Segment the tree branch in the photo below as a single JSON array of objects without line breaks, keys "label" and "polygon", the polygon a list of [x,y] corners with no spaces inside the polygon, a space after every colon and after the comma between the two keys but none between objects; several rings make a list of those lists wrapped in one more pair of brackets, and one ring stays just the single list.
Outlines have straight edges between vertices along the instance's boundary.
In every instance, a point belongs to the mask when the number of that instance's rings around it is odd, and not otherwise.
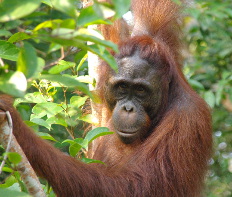
[{"label": "tree branch", "polygon": [[30,164],[21,148],[16,139],[12,133],[12,127],[13,129],[12,120],[9,112],[6,112],[0,111],[0,142],[6,150],[6,151],[19,153],[22,159],[21,162],[17,164],[16,168],[19,172],[21,175],[21,177],[25,184],[30,194],[35,197],[46,197],[46,196],[36,175],[33,169]]}]

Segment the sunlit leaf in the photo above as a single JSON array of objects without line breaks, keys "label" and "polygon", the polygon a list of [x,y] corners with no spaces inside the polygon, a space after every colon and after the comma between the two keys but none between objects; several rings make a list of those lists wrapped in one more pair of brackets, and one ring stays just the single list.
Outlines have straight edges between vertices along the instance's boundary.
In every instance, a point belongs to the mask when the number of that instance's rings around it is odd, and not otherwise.
[{"label": "sunlit leaf", "polygon": [[86,76],[80,76],[76,78],[77,80],[84,83],[93,84],[95,83],[95,79],[92,77],[88,75],[84,75]]},{"label": "sunlit leaf", "polygon": [[[41,118],[42,117],[46,115],[48,118],[52,117],[57,114],[63,111],[63,108],[59,105],[55,103],[49,102],[45,102],[47,103],[39,103],[34,106],[32,110],[32,111],[36,116]],[[47,122],[46,124],[48,124]]]},{"label": "sunlit leaf", "polygon": [[98,119],[91,114],[86,114],[88,115],[84,115],[80,117],[79,116],[79,120],[81,120],[87,122],[91,124],[96,125],[98,124]]},{"label": "sunlit leaf", "polygon": [[104,50],[103,52],[101,46],[94,44],[96,45],[90,45],[88,50],[96,54],[101,58],[107,62],[113,70],[114,69],[117,73],[118,67],[117,63],[115,59],[109,52],[110,51]]},{"label": "sunlit leaf", "polygon": [[53,66],[51,69],[50,68],[48,72],[51,74],[58,74],[65,70],[66,70],[72,67],[75,67],[76,64],[74,62],[70,62],[62,60],[60,61],[59,61],[57,65]]},{"label": "sunlit leaf", "polygon": [[3,166],[2,171],[7,172],[8,172],[12,173],[13,171],[14,170],[8,167],[4,167]]},{"label": "sunlit leaf", "polygon": [[102,14],[102,16],[96,13],[93,7],[94,6],[89,6],[89,7],[82,9],[78,18],[78,25],[81,26],[86,26],[94,24],[108,24],[110,23],[104,20],[104,16]]},{"label": "sunlit leaf", "polygon": [[204,90],[204,86],[199,82],[193,79],[189,79],[188,81],[191,86],[195,89],[197,89]]},{"label": "sunlit leaf", "polygon": [[8,94],[18,97],[22,97],[24,94],[27,88],[27,82],[25,77],[23,73],[18,71],[15,72],[11,71],[7,73],[4,73],[6,74],[0,76],[0,90]]},{"label": "sunlit leaf", "polygon": [[105,163],[99,160],[97,160],[86,158],[82,158],[81,160],[85,163],[96,163],[105,164]]},{"label": "sunlit leaf", "polygon": [[[0,185],[0,194],[2,195],[3,194],[2,191],[6,191],[1,188],[7,188],[11,186],[16,183],[17,183],[17,182],[16,178],[12,175],[8,177],[7,178],[5,181],[5,183],[1,184]],[[7,195],[9,196],[7,197],[13,197],[11,196]]]},{"label": "sunlit leaf", "polygon": [[43,126],[50,130],[51,128],[51,127],[45,120],[38,118],[34,118],[30,120],[32,121],[31,122],[35,123],[41,126]]},{"label": "sunlit leaf", "polygon": [[68,126],[66,121],[63,117],[59,117],[58,115],[58,117],[54,116],[55,117],[51,117],[46,120],[46,121],[48,124],[52,124],[63,125],[61,126],[67,127]]},{"label": "sunlit leaf", "polygon": [[34,92],[32,93],[27,93],[23,98],[19,98],[15,100],[14,105],[15,106],[16,106],[21,103],[43,103],[47,101],[44,97],[41,92]]},{"label": "sunlit leaf", "polygon": [[6,153],[8,158],[10,161],[11,162],[15,164],[19,164],[17,163],[21,162],[22,158],[21,157],[18,153],[12,152],[8,152],[10,153]]},{"label": "sunlit leaf", "polygon": [[131,0],[112,0],[113,3],[115,7],[116,15],[115,17],[118,18],[120,17],[128,11],[129,11],[129,9],[131,5]]},{"label": "sunlit leaf", "polygon": [[37,71],[39,64],[35,49],[32,45],[26,42],[25,42],[23,47],[21,48],[19,56],[17,63],[17,70],[24,73],[27,78],[30,78],[34,76]]},{"label": "sunlit leaf", "polygon": [[89,90],[87,86],[85,84],[81,83],[77,80],[74,78],[69,76],[55,75],[42,75],[41,74],[40,79],[45,79],[51,81],[57,82],[64,85],[64,86],[71,87],[75,87],[91,97],[92,97],[92,95]]},{"label": "sunlit leaf", "polygon": [[14,34],[8,39],[8,42],[12,43],[24,40],[29,39],[33,37],[33,35],[29,35],[26,33],[22,32],[18,32]]},{"label": "sunlit leaf", "polygon": [[215,105],[215,96],[213,92],[211,91],[207,91],[206,93],[205,91],[204,98],[205,100],[212,109]]},{"label": "sunlit leaf", "polygon": [[10,43],[6,41],[0,40],[0,58],[6,59],[10,60],[15,61],[18,59],[19,50],[15,45]]},{"label": "sunlit leaf", "polygon": [[75,107],[79,107],[78,108],[84,105],[86,101],[88,98],[87,96],[83,97],[79,96],[73,96],[72,98],[71,96],[70,103],[71,105]]},{"label": "sunlit leaf", "polygon": [[58,141],[54,139],[50,134],[41,132],[39,132],[35,133],[43,139],[49,140],[57,142]]},{"label": "sunlit leaf", "polygon": [[82,146],[79,144],[74,142],[74,143],[70,145],[69,150],[70,155],[73,157],[75,157],[77,153],[81,150]]},{"label": "sunlit leaf", "polygon": [[11,36],[13,34],[11,32],[3,29],[1,29],[0,32],[0,37],[4,36],[7,37]]},{"label": "sunlit leaf", "polygon": [[51,0],[42,0],[41,2],[51,7],[52,7],[52,5]]},{"label": "sunlit leaf", "polygon": [[4,22],[17,19],[27,15],[31,13],[38,8],[41,3],[41,0],[32,0],[34,1],[28,0],[1,0],[0,3],[0,22]]},{"label": "sunlit leaf", "polygon": [[76,17],[77,15],[77,1],[75,0],[50,0],[53,7],[58,10],[64,13],[73,17]]},{"label": "sunlit leaf", "polygon": [[110,132],[108,128],[104,127],[100,127],[96,128],[88,132],[85,138],[86,139],[90,142],[89,143],[93,141],[95,139],[101,136],[112,134],[114,133],[112,132]]},{"label": "sunlit leaf", "polygon": [[87,139],[79,138],[75,138],[74,141],[79,144],[84,148],[87,149],[89,142]]},{"label": "sunlit leaf", "polygon": [[36,26],[33,31],[35,32],[43,28],[49,28],[53,29],[60,28],[64,28],[75,29],[76,25],[76,23],[74,19],[67,19],[63,20],[59,19],[55,19],[53,20],[45,21]]},{"label": "sunlit leaf", "polygon": [[28,194],[23,192],[16,191],[9,189],[4,189],[0,188],[0,193],[2,197],[32,197]]}]

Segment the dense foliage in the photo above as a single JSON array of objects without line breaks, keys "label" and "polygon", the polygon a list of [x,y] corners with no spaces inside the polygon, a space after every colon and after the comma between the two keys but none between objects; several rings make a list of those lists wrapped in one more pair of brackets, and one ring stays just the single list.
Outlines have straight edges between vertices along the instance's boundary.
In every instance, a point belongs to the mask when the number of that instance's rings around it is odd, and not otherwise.
[{"label": "dense foliage", "polygon": [[232,195],[232,4],[231,0],[208,0],[202,1],[198,0],[193,9],[187,10],[191,17],[186,17],[186,37],[190,47],[190,56],[187,60],[185,70],[186,75],[189,79],[190,84],[196,89],[212,108],[213,123],[214,141],[214,156],[210,163],[211,169],[209,175],[205,196],[212,197],[228,197]]},{"label": "dense foliage", "polygon": [[[79,158],[86,162],[97,162],[85,158],[85,153],[90,142],[98,136],[111,133],[105,128],[101,128],[91,131],[83,140],[83,134],[89,123],[95,123],[89,112],[89,98],[94,98],[86,84],[96,85],[94,79],[88,75],[87,50],[96,54],[109,63],[112,68],[117,69],[116,63],[111,55],[107,52],[106,47],[117,51],[117,46],[108,41],[104,40],[99,32],[88,29],[88,25],[99,24],[108,24],[112,22],[106,18],[113,16],[112,20],[119,17],[129,9],[129,1],[114,0],[114,5],[96,3],[92,6],[82,9],[81,1],[75,0],[13,0],[9,1],[3,0],[0,4],[0,91],[17,97],[15,105],[28,125],[32,127],[42,138],[53,141],[55,146],[67,152],[72,156]],[[184,71],[191,85],[208,103],[212,107],[214,137],[215,141],[215,153],[210,163],[210,170],[206,187],[205,196],[211,197],[218,196],[224,197],[232,195],[232,65],[232,5],[231,0],[199,0],[190,8],[186,9],[185,30],[186,40],[189,45],[189,50],[184,51],[186,57]],[[17,161],[18,156],[12,155],[8,159],[0,178],[1,183],[0,188],[27,192],[19,174],[14,170],[14,166]],[[42,181],[48,196],[54,195],[47,183]],[[92,42],[88,46],[87,42]],[[0,151],[4,152],[3,147]]]}]

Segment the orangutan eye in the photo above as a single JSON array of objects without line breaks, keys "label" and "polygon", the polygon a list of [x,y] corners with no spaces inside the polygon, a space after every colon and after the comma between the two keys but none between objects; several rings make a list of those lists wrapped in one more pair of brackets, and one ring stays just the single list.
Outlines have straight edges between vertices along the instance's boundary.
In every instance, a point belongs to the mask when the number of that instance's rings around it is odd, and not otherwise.
[{"label": "orangutan eye", "polygon": [[145,88],[142,86],[137,86],[136,89],[137,92],[141,93],[145,92]]},{"label": "orangutan eye", "polygon": [[118,84],[118,89],[121,90],[126,90],[128,87],[129,86],[125,83],[122,83]]}]

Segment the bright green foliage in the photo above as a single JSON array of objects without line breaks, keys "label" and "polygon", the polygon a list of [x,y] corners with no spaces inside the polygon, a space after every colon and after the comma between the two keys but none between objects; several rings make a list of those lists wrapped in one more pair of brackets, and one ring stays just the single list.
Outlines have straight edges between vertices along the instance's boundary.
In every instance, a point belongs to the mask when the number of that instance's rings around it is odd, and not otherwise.
[{"label": "bright green foliage", "polygon": [[5,92],[14,96],[18,96],[22,97],[24,94],[27,88],[27,82],[25,76],[22,72],[18,71],[9,71],[0,75],[0,90],[5,90]]},{"label": "bright green foliage", "polygon": [[1,0],[0,5],[0,22],[4,22],[14,20],[25,16],[28,15],[34,11],[38,8],[41,2],[40,0],[32,0],[34,1],[28,0],[19,0],[21,1],[15,0],[9,0],[11,1],[5,0]]},{"label": "bright green foliage", "polygon": [[4,59],[15,61],[18,59],[19,50],[15,45],[3,40],[1,40],[0,43],[0,57]]},{"label": "bright green foliage", "polygon": [[[115,15],[120,16],[127,10],[121,5],[124,11],[118,9],[114,12],[114,7],[120,8],[117,0],[114,5],[106,5],[103,3],[97,3],[92,6],[99,6],[101,9],[96,12],[94,8],[92,11],[94,17],[85,13],[85,10],[91,8],[81,9],[81,2],[76,0],[62,0],[42,1],[38,0],[34,1],[25,0],[19,1],[6,1],[4,0],[0,2],[0,22],[6,23],[0,23],[2,39],[0,42],[0,58],[14,62],[4,62],[6,67],[0,70],[3,75],[8,73],[8,67],[13,71],[21,71],[29,81],[35,80],[39,78],[40,74],[48,73],[43,69],[51,68],[49,74],[65,74],[62,72],[72,67],[73,74],[77,75],[80,68],[78,63],[81,59],[74,62],[72,60],[77,52],[85,52],[90,51],[98,55],[106,61],[116,70],[117,68],[114,58],[107,52],[106,48],[110,48],[117,52],[117,46],[109,41],[104,40],[99,32],[87,29],[89,23],[94,24],[105,23],[106,18],[110,16],[107,14],[111,10],[111,16]],[[4,78],[4,85],[0,86],[0,90],[15,96],[22,97],[25,92],[26,94],[25,87],[19,89],[16,80],[12,81],[10,76]],[[89,92],[79,83],[78,87],[82,91]],[[61,78],[55,76],[51,79],[56,79],[59,83]],[[13,92],[9,92],[8,85],[13,88]],[[68,56],[71,61],[65,61]],[[69,80],[67,79],[61,79],[62,82]],[[15,65],[14,61],[16,61],[17,69],[15,69]],[[60,54],[61,49],[65,54]],[[100,21],[96,21],[97,15]],[[87,42],[93,43],[87,46]],[[108,19],[107,23],[111,23]],[[58,66],[51,67],[56,64]],[[30,84],[26,88],[30,88]],[[13,34],[9,32],[15,32]]]},{"label": "bright green foliage", "polygon": [[21,160],[21,156],[17,153],[13,152],[8,152],[10,153],[6,153],[8,158],[10,162],[14,164],[18,164]]},{"label": "bright green foliage", "polygon": [[24,193],[8,189],[4,189],[0,188],[0,192],[2,196],[7,197],[32,197],[28,194]]},{"label": "bright green foliage", "polygon": [[232,197],[232,27],[232,0],[209,0],[203,1],[197,0],[194,8],[186,11],[191,17],[186,17],[186,30],[187,40],[190,45],[190,56],[186,62],[185,71],[186,75],[189,79],[190,83],[201,95],[208,103],[212,109],[214,140],[214,156],[210,163],[210,171],[204,196],[211,197]]}]

